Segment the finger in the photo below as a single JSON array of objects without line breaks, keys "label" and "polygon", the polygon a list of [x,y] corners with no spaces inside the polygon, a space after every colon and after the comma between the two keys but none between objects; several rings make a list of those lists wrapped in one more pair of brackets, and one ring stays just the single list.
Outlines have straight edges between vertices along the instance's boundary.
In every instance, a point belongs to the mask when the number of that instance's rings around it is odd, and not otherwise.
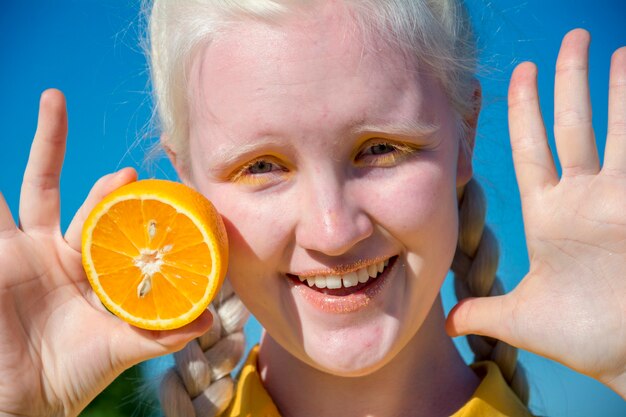
[{"label": "finger", "polygon": [[2,193],[0,191],[0,236],[16,231],[16,226],[14,221],[10,210]]},{"label": "finger", "polygon": [[613,54],[611,64],[609,94],[608,117],[607,142],[606,145],[603,170],[613,172],[618,171],[622,172],[626,171],[626,47],[622,47]]},{"label": "finger", "polygon": [[107,195],[116,189],[137,179],[137,174],[135,170],[131,168],[126,168],[115,173],[107,175],[101,178],[95,183],[86,199],[75,215],[68,228],[65,235],[65,239],[71,248],[77,251],[81,251],[81,243],[82,229],[85,221],[95,206]]},{"label": "finger", "polygon": [[60,206],[59,179],[65,153],[67,129],[67,116],[65,99],[61,91],[50,89],[41,94],[37,130],[33,140],[21,190],[19,214],[20,224],[24,230],[35,228],[59,229]]},{"label": "finger", "polygon": [[[113,333],[115,335],[111,341],[112,356],[126,368],[145,360],[158,356],[175,352],[181,349],[190,341],[195,338],[200,336],[209,330],[213,322],[213,317],[207,308],[199,317],[189,324],[178,329],[165,331],[155,331],[140,329],[120,322],[123,331]],[[118,320],[115,316],[110,319]]]},{"label": "finger", "polygon": [[540,107],[537,89],[537,70],[534,64],[527,62],[519,65],[512,74],[508,95],[509,119],[509,126],[512,152],[517,180],[522,198],[544,188],[548,185],[555,185],[558,181],[558,177],[548,143]]},{"label": "finger", "polygon": [[446,321],[446,330],[449,335],[453,337],[461,336],[469,334],[476,334],[484,336],[492,337],[510,344],[515,345],[510,328],[511,316],[507,308],[505,299],[506,295],[502,296],[498,296],[473,298],[467,298],[460,301],[450,312]]},{"label": "finger", "polygon": [[563,175],[594,174],[599,171],[599,161],[592,124],[592,115],[588,82],[588,51],[590,39],[589,33],[581,29],[577,29],[570,32],[564,37],[556,64],[554,116],[554,132],[558,155],[562,168]]}]

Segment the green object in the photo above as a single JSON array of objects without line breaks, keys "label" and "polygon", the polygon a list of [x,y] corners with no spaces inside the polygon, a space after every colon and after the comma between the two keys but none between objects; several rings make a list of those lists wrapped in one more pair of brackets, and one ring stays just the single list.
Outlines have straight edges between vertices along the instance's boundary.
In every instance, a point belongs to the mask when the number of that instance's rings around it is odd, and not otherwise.
[{"label": "green object", "polygon": [[159,415],[159,406],[153,386],[156,381],[149,381],[145,380],[139,366],[134,366],[125,371],[116,379],[87,406],[80,415],[80,417],[124,417],[139,416],[146,417]]}]

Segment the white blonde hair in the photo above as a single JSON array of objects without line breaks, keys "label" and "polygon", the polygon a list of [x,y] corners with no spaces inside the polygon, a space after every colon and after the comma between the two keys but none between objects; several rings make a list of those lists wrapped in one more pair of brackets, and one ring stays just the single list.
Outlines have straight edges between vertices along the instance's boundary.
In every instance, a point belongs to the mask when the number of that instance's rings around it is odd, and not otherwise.
[{"label": "white blonde hair", "polygon": [[[190,66],[197,48],[207,46],[220,31],[226,29],[231,22],[252,19],[272,24],[291,13],[314,6],[315,2],[310,0],[156,0],[145,7],[149,25],[148,50],[155,103],[162,132],[167,145],[180,159],[181,165],[185,167],[188,159],[189,115],[188,78]],[[467,120],[475,110],[472,98],[475,88],[474,79],[476,51],[472,30],[464,7],[456,1],[425,0],[421,1],[401,0],[344,0],[345,5],[352,13],[364,36],[373,36],[411,56],[419,56],[420,63],[438,79],[461,120]]]},{"label": "white blonde hair", "polygon": [[[197,48],[206,46],[231,23],[247,19],[278,25],[281,18],[314,6],[314,0],[155,0],[145,7],[149,28],[148,46],[155,103],[165,144],[174,152],[183,169],[188,166],[189,106],[188,72]],[[460,140],[470,149],[467,121],[473,119],[477,111],[475,79],[477,52],[473,31],[465,8],[460,0],[343,0],[365,38],[374,36],[390,48],[395,48],[408,56],[417,57],[422,67],[438,80],[458,116]],[[202,351],[220,343],[211,335],[211,344],[201,338],[177,356],[177,366],[164,380],[161,399],[166,416],[194,416],[219,415],[229,403],[232,395],[232,383],[218,382],[234,367],[233,360],[241,355],[242,338],[233,342],[229,331],[218,331],[219,336],[231,340],[230,349],[217,349],[223,357]],[[502,294],[502,286],[495,276],[498,262],[498,251],[494,236],[485,225],[485,200],[479,185],[473,179],[459,194],[460,231],[458,247],[452,267],[455,274],[455,287],[458,298]],[[524,403],[528,403],[528,386],[522,369],[517,363],[517,350],[503,342],[473,335],[468,340],[477,360],[489,359],[497,363],[508,383]],[[229,366],[221,366],[217,384],[208,357],[220,364],[226,362]],[[238,307],[228,313],[240,318],[245,316],[243,304],[230,301]],[[239,332],[243,324],[240,319],[232,331]],[[221,320],[228,320],[227,314],[219,314]]]}]

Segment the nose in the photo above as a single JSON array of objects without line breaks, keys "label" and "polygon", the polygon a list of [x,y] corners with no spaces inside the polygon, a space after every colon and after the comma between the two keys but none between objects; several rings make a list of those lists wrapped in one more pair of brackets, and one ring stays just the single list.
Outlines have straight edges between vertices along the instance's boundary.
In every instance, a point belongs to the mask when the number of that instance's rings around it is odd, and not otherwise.
[{"label": "nose", "polygon": [[365,202],[347,190],[346,184],[335,177],[329,178],[318,178],[308,183],[309,186],[302,190],[302,197],[300,201],[300,217],[296,231],[296,239],[299,246],[331,256],[338,256],[346,253],[358,243],[372,235],[374,226],[365,206]]}]

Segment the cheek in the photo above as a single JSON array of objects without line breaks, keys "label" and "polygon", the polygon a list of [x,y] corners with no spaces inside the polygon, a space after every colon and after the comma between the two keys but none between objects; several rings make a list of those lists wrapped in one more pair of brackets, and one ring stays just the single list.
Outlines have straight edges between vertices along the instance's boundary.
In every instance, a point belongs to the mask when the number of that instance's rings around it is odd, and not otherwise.
[{"label": "cheek", "polygon": [[418,253],[424,261],[435,260],[428,263],[439,271],[448,268],[455,250],[458,232],[458,211],[456,197],[456,180],[448,166],[437,161],[420,160],[403,167],[377,187],[377,194],[370,207],[371,215],[375,218],[375,222],[401,244],[407,252]]},{"label": "cheek", "polygon": [[202,192],[211,200],[223,217],[227,231],[229,242],[229,276],[236,289],[244,286],[248,288],[262,285],[267,280],[267,276],[277,270],[281,261],[280,257],[289,243],[290,225],[287,214],[274,204],[266,204],[252,199],[245,193],[233,192],[233,187],[226,184],[213,184]]}]

